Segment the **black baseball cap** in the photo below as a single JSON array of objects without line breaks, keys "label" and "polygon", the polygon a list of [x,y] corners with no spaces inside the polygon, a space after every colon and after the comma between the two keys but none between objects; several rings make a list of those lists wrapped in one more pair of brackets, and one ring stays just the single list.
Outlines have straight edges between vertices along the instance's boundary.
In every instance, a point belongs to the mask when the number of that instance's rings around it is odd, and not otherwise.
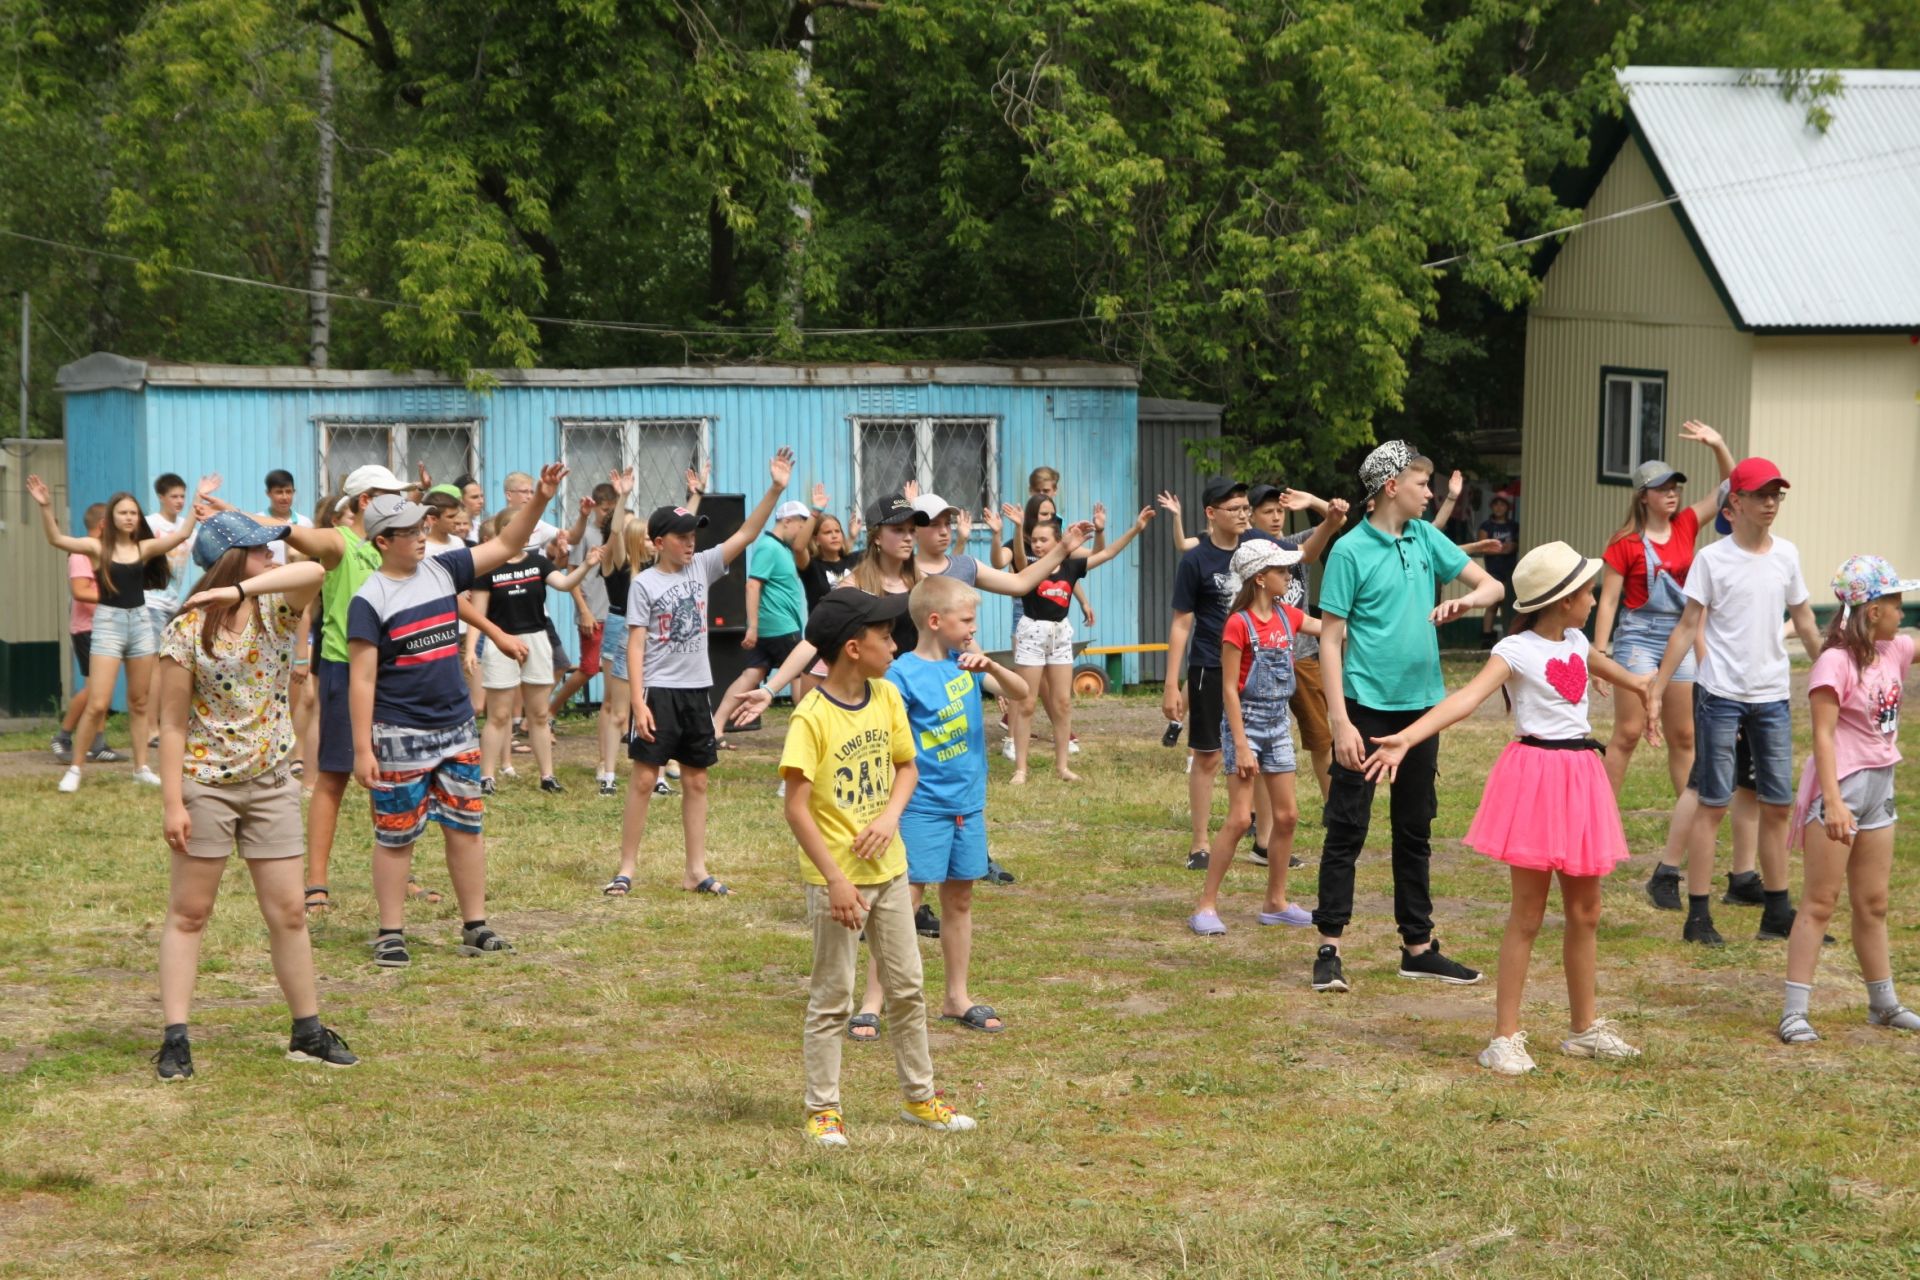
[{"label": "black baseball cap", "polygon": [[823,659],[830,662],[839,655],[844,644],[870,626],[892,623],[908,612],[908,592],[876,596],[854,587],[840,587],[828,592],[809,612],[804,634],[805,641],[813,645]]},{"label": "black baseball cap", "polygon": [[709,524],[708,517],[680,506],[664,506],[654,510],[648,521],[648,533],[650,538],[657,538],[669,533],[690,533]]},{"label": "black baseball cap", "polygon": [[1248,490],[1249,505],[1256,510],[1269,502],[1281,498],[1286,490],[1282,487],[1265,483],[1252,485]]},{"label": "black baseball cap", "polygon": [[1247,493],[1249,486],[1225,477],[1219,477],[1209,481],[1203,491],[1202,500],[1204,506],[1208,507],[1219,506],[1235,493]]},{"label": "black baseball cap", "polygon": [[902,494],[894,493],[875,500],[868,508],[866,518],[867,526],[875,528],[882,526],[908,523],[923,527],[931,522],[926,512],[918,509]]}]

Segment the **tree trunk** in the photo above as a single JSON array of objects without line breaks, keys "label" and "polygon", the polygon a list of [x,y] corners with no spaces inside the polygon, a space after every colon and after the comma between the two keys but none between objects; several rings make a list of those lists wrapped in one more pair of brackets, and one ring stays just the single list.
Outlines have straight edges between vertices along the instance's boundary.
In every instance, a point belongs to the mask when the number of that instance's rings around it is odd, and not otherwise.
[{"label": "tree trunk", "polygon": [[709,253],[708,309],[710,318],[716,322],[723,323],[729,320],[734,309],[736,287],[736,237],[723,212],[719,197],[711,198],[708,215]]},{"label": "tree trunk", "polygon": [[330,328],[330,258],[335,142],[333,123],[332,32],[323,28],[319,32],[318,80],[319,102],[317,126],[319,136],[318,173],[314,221],[314,248],[309,270],[310,368],[325,369],[329,366]]},{"label": "tree trunk", "polygon": [[[787,249],[785,289],[785,301],[796,349],[802,345],[801,333],[805,320],[804,278],[806,253],[811,231],[813,184],[812,172],[805,156],[796,150],[790,162],[790,179],[799,193],[793,201],[794,232]],[[813,18],[809,9],[798,15],[796,47],[798,54],[793,76],[796,99],[801,109],[805,109],[807,91],[811,78],[813,49]]]}]

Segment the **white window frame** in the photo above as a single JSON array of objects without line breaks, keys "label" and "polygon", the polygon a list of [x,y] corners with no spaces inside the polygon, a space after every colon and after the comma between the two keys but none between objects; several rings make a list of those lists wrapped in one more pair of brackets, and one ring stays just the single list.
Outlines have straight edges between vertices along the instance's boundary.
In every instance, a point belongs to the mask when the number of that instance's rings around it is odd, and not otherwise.
[{"label": "white window frame", "polygon": [[[347,477],[332,475],[330,458],[332,433],[336,428],[358,431],[385,428],[388,433],[388,468],[403,479],[410,479],[411,456],[408,450],[407,433],[412,428],[429,428],[439,431],[464,429],[467,433],[467,464],[463,472],[482,480],[481,430],[482,420],[476,418],[422,419],[327,417],[316,420],[319,453],[318,472],[322,493],[336,493]],[[436,483],[451,483],[457,476],[434,477]]]},{"label": "white window frame", "polygon": [[[932,466],[934,433],[943,426],[986,427],[988,443],[986,465],[987,509],[997,511],[1000,503],[998,435],[999,417],[990,415],[907,415],[872,414],[851,416],[853,446],[854,492],[863,505],[880,496],[866,494],[863,469],[864,431],[869,426],[895,426],[910,423],[914,426],[914,477],[923,493],[932,492]],[[975,516],[976,534],[984,528]]]},{"label": "white window frame", "polygon": [[[1669,380],[1665,371],[1613,369],[1602,370],[1598,471],[1601,483],[1630,483],[1637,468],[1648,459],[1641,454],[1641,425],[1646,387],[1656,385],[1661,389],[1662,439],[1665,433],[1665,416],[1669,403],[1667,394]],[[1625,471],[1612,470],[1608,465],[1609,445],[1617,426],[1623,426],[1628,434],[1626,450],[1628,461]],[[1617,383],[1630,386],[1628,420],[1625,424],[1616,424],[1610,419],[1611,391]]]},{"label": "white window frame", "polygon": [[[683,415],[666,417],[569,417],[558,419],[562,462],[573,472],[577,471],[570,456],[569,437],[575,429],[605,430],[614,427],[620,430],[621,452],[620,468],[624,470],[637,465],[642,437],[652,430],[696,428],[696,469],[705,470],[711,462],[711,435],[714,418],[710,416]],[[567,481],[567,492],[562,499],[569,517],[577,513],[579,498],[588,494],[605,477],[570,474]]]}]

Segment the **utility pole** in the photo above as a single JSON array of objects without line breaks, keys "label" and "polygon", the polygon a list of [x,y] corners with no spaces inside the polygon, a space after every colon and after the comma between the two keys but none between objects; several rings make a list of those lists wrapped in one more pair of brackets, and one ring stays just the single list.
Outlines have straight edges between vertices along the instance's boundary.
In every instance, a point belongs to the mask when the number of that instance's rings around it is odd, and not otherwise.
[{"label": "utility pole", "polygon": [[318,176],[314,224],[314,248],[309,270],[310,368],[325,369],[329,366],[330,327],[330,299],[326,296],[330,279],[330,252],[335,140],[333,126],[334,90],[332,72],[332,32],[322,27],[318,33],[320,39],[318,70],[319,107],[317,122],[319,137]]},{"label": "utility pole", "polygon": [[19,435],[22,440],[29,438],[30,346],[30,332],[31,310],[30,293],[24,290],[21,294],[19,388],[18,393]]}]

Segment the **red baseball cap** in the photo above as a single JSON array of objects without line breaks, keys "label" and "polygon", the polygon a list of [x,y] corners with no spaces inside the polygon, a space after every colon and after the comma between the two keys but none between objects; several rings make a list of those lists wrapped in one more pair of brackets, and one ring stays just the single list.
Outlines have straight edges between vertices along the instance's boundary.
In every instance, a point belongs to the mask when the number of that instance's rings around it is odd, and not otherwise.
[{"label": "red baseball cap", "polygon": [[1729,475],[1729,489],[1736,493],[1757,491],[1770,484],[1778,483],[1782,489],[1791,487],[1775,464],[1765,458],[1751,457],[1739,463]]}]

